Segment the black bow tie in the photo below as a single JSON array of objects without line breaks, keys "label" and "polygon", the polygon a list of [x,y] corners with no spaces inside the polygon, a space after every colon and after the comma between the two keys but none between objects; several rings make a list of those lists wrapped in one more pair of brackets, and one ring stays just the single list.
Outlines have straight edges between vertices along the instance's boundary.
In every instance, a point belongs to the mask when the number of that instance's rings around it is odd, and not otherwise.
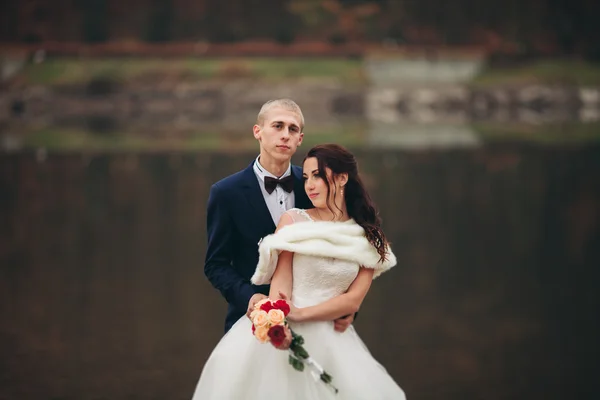
[{"label": "black bow tie", "polygon": [[285,191],[289,193],[293,190],[294,186],[294,179],[292,175],[288,175],[288,176],[281,179],[274,178],[266,176],[264,179],[265,189],[270,195],[274,191],[277,185],[280,185]]}]

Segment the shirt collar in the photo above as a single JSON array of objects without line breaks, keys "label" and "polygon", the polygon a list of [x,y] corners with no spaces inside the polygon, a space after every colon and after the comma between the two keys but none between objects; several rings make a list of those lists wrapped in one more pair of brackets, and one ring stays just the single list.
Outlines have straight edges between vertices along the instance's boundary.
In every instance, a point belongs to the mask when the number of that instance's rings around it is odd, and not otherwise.
[{"label": "shirt collar", "polygon": [[259,160],[260,156],[260,154],[256,159],[254,163],[253,168],[255,173],[260,179],[263,183],[266,176],[280,179],[288,176],[291,175],[291,161],[287,169],[282,176],[278,177],[274,175],[268,171],[261,165]]}]

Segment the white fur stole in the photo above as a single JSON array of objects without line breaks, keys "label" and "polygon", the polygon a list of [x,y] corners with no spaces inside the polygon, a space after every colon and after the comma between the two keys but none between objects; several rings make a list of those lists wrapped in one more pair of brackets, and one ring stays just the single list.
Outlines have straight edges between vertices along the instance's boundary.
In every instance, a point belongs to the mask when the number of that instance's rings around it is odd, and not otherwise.
[{"label": "white fur stole", "polygon": [[343,222],[313,221],[299,222],[285,226],[275,233],[264,237],[259,243],[259,259],[257,267],[251,279],[252,284],[258,285],[269,284],[276,268],[279,252],[286,251],[319,257],[336,258],[348,261],[355,262],[364,267],[375,269],[373,280],[381,274],[396,265],[396,258],[390,248],[387,249],[387,259],[382,263],[376,250],[368,241],[365,236],[364,229],[353,220]]}]

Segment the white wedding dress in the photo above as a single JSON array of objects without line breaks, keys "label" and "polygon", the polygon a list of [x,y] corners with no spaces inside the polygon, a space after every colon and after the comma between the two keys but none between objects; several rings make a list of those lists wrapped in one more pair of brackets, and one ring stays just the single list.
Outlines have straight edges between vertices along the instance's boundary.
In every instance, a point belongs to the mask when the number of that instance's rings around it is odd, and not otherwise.
[{"label": "white wedding dress", "polygon": [[[314,379],[308,368],[301,372],[294,369],[288,362],[288,352],[275,349],[270,343],[262,344],[252,335],[250,320],[245,316],[239,319],[218,344],[205,364],[192,400],[228,400],[279,399],[283,400],[332,399],[355,400],[405,400],[405,394],[383,367],[372,356],[352,325],[343,333],[335,332],[332,322],[290,323],[290,327],[305,338],[304,346],[312,358],[322,366],[333,378],[332,384],[340,390],[336,395],[324,382]],[[355,261],[299,253],[295,251],[293,261],[293,275],[292,302],[298,307],[313,306],[345,292],[358,274],[359,264]],[[358,227],[354,221],[330,223],[312,221],[304,210],[293,209],[288,211],[297,222],[288,227],[310,224],[325,234],[324,223]],[[266,279],[270,281],[276,260],[277,249],[270,249],[275,256],[275,260],[269,260]],[[325,245],[324,254],[332,253]]]}]

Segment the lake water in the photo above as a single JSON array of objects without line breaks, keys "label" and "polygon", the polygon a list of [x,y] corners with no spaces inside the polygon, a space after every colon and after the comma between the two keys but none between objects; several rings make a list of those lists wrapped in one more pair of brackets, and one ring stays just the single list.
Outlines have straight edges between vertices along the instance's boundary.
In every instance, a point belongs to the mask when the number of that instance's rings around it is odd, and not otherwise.
[{"label": "lake water", "polygon": [[[597,383],[600,291],[600,145],[590,144],[537,146],[514,143],[451,149],[354,148],[366,181],[380,209],[386,231],[398,259],[398,266],[373,283],[355,327],[371,351],[406,391],[409,399],[431,400],[510,399],[592,399],[600,395]],[[117,152],[111,153],[22,151],[0,155],[0,399],[190,399],[205,360],[221,336],[226,304],[203,275],[206,202],[211,183],[250,164],[256,152]]]}]

